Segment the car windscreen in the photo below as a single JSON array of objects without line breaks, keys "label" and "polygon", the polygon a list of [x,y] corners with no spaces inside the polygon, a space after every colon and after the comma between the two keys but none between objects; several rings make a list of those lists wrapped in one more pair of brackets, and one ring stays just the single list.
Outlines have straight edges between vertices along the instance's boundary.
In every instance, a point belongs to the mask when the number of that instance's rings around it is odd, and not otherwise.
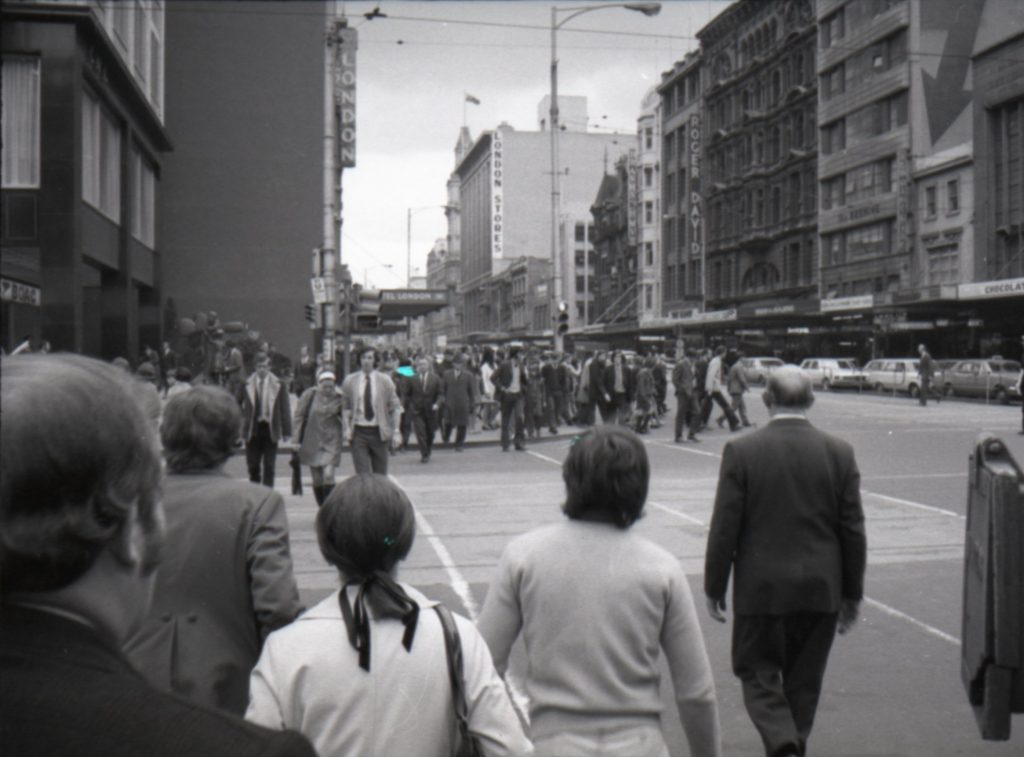
[{"label": "car windscreen", "polygon": [[838,366],[843,369],[853,370],[857,370],[859,366],[857,365],[856,361],[852,360],[838,360],[837,363]]}]

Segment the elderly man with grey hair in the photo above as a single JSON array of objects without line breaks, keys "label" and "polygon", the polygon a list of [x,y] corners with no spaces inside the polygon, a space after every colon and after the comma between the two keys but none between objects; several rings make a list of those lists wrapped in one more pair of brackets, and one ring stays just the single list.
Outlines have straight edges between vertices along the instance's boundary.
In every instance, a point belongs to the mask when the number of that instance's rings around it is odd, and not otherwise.
[{"label": "elderly man with grey hair", "polygon": [[808,376],[790,364],[771,374],[763,397],[772,419],[765,428],[729,442],[724,449],[705,562],[705,590],[710,616],[725,623],[726,588],[733,572],[733,615],[732,668],[742,684],[745,706],[760,734],[768,757],[805,754],[836,629],[845,634],[856,622],[862,597],[866,557],[866,537],[860,493],[860,475],[851,445],[813,427],[806,416],[815,399]]}]

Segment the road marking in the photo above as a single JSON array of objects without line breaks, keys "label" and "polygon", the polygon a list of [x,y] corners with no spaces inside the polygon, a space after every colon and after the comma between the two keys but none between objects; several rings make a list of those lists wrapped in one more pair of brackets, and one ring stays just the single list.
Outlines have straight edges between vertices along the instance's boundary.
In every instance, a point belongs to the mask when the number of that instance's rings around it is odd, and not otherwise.
[{"label": "road marking", "polygon": [[901,619],[918,627],[930,634],[958,646],[962,643],[959,639],[913,617],[899,610],[869,597],[865,597],[864,601],[869,604],[894,617]]},{"label": "road marking", "polygon": [[564,463],[560,461],[542,454],[535,452],[531,450],[527,450],[528,454],[532,456],[547,462],[560,466]]},{"label": "road marking", "polygon": [[[475,624],[479,615],[479,609],[471,593],[470,586],[456,565],[450,553],[427,519],[413,503],[413,508],[418,530],[425,536],[435,552],[449,578],[450,585],[463,604],[471,621]],[[505,682],[513,705],[517,710],[525,723],[529,726],[529,701],[522,692],[517,677],[506,671]],[[392,473],[387,476],[408,497],[408,493]]]},{"label": "road marking", "polygon": [[714,453],[693,449],[679,444],[662,442],[655,440],[645,440],[645,443],[692,454],[720,459],[721,455]]},{"label": "road marking", "polygon": [[965,519],[965,516],[950,510],[890,496],[876,493],[862,489],[861,492],[862,496],[868,496],[872,497],[904,506],[944,515],[961,519]]},{"label": "road marking", "polygon": [[648,500],[647,504],[652,507],[707,529],[709,527],[704,522],[675,509],[654,501]]}]

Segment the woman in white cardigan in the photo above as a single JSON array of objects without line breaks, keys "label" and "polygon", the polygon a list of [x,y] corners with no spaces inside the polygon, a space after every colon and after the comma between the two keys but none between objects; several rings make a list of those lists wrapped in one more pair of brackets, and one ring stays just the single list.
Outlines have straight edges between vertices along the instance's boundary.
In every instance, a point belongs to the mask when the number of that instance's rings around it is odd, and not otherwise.
[{"label": "woman in white cardigan", "polygon": [[[415,534],[415,515],[407,496],[384,476],[373,474],[353,475],[333,491],[317,514],[317,536],[323,556],[340,571],[343,587],[298,618],[293,624],[269,635],[251,678],[247,720],[272,728],[298,730],[310,739],[320,755],[412,755],[446,757],[451,753],[455,719],[443,629],[430,599],[394,578],[396,566],[409,554]],[[495,671],[486,646],[471,622],[454,614],[463,652],[464,686],[470,728],[488,756],[532,753],[503,683]]]},{"label": "woman in white cardigan", "polygon": [[569,520],[534,530],[511,541],[500,559],[497,578],[491,585],[478,624],[500,672],[505,672],[512,643],[522,634],[527,659],[526,692],[530,702],[530,728],[537,755],[664,757],[669,753],[660,728],[659,657],[663,652],[669,667],[679,716],[693,757],[719,757],[721,750],[716,696],[710,666],[689,586],[679,563],[669,552],[630,531],[630,526],[641,516],[648,489],[649,465],[644,445],[632,431],[616,425],[602,425],[576,439],[562,468],[568,496],[563,509]]}]

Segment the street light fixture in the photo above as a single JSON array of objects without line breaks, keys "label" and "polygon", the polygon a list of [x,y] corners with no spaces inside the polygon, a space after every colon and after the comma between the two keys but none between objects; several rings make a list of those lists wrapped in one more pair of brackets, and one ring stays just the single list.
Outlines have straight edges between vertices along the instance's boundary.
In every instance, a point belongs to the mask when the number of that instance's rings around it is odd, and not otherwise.
[{"label": "street light fixture", "polygon": [[[552,203],[551,256],[554,269],[554,284],[551,299],[552,303],[563,301],[562,272],[563,261],[561,260],[559,238],[560,198],[559,149],[558,67],[557,48],[557,31],[574,18],[588,12],[610,8],[622,8],[640,13],[649,17],[657,15],[661,9],[661,3],[620,3],[597,5],[562,7],[551,7],[550,109],[549,114],[550,146],[550,167],[552,190]],[[556,348],[561,350],[561,337],[556,333]],[[560,20],[558,14],[569,14]]]}]

